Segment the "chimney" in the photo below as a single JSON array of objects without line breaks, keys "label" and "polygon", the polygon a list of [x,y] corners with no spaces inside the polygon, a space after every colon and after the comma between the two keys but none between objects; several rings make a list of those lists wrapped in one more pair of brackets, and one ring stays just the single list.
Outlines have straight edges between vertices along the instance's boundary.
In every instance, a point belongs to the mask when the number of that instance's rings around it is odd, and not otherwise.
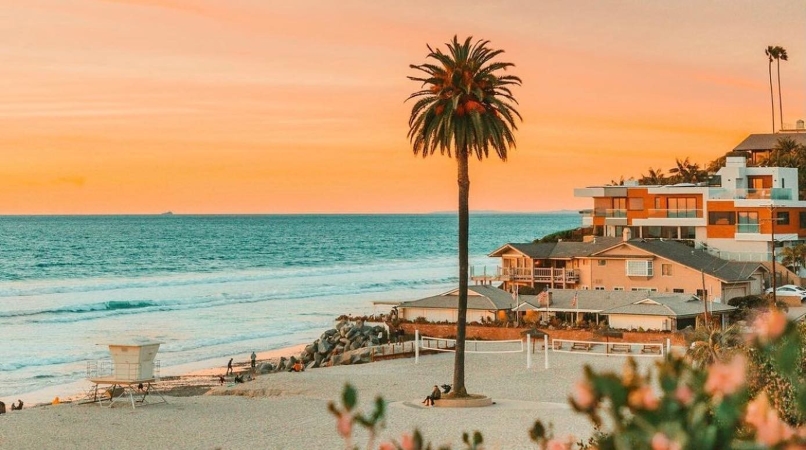
[{"label": "chimney", "polygon": [[629,228],[624,228],[622,233],[623,241],[625,242],[630,240],[631,238],[631,229]]}]

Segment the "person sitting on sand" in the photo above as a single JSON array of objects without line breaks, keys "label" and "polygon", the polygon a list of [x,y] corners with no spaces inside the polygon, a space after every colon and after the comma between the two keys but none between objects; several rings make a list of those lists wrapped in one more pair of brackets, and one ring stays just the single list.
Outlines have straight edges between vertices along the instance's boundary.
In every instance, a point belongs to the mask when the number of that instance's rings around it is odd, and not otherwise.
[{"label": "person sitting on sand", "polygon": [[236,383],[244,383],[243,376],[241,375],[237,375],[239,376],[235,376],[234,381]]},{"label": "person sitting on sand", "polygon": [[299,372],[303,371],[303,367],[301,361],[297,360],[293,366],[292,369],[294,372]]},{"label": "person sitting on sand", "polygon": [[0,401],[0,414],[5,414],[6,412],[6,407],[4,402]]},{"label": "person sitting on sand", "polygon": [[425,399],[422,403],[426,406],[432,406],[434,405],[434,401],[440,399],[441,397],[441,393],[440,388],[436,385],[434,385],[434,388],[431,394],[425,398]]},{"label": "person sitting on sand", "polygon": [[223,385],[225,380],[224,376],[219,375],[221,376],[219,376],[219,381],[220,385]]},{"label": "person sitting on sand", "polygon": [[21,399],[18,399],[19,405],[16,405],[12,402],[11,410],[21,410],[23,407],[23,403]]}]

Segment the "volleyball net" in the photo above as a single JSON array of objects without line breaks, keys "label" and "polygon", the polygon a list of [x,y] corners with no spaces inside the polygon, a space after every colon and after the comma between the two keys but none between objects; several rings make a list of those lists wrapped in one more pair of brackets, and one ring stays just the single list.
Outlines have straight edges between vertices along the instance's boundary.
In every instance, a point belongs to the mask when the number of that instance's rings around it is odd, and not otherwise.
[{"label": "volleyball net", "polygon": [[[525,344],[523,340],[465,340],[465,353],[478,353],[482,354],[486,353],[490,354],[495,353],[522,353],[525,349]],[[426,336],[420,336],[419,343],[420,349],[427,350],[449,352],[455,352],[456,343],[456,339],[443,338]]]}]

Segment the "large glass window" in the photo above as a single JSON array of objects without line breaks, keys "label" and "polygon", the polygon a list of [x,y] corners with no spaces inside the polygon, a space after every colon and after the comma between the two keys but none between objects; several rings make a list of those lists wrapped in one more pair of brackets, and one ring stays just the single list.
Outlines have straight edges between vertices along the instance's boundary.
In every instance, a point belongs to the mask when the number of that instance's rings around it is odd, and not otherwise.
[{"label": "large glass window", "polygon": [[680,239],[695,239],[696,235],[695,227],[685,226],[681,226],[680,229]]},{"label": "large glass window", "polygon": [[789,225],[790,223],[790,215],[788,211],[779,211],[776,215],[777,220],[776,223],[778,225]]},{"label": "large glass window", "polygon": [[799,227],[802,229],[806,229],[806,212],[799,212]]},{"label": "large glass window", "polygon": [[760,230],[758,216],[758,212],[745,211],[737,212],[737,232],[742,233],[758,233]]},{"label": "large glass window", "polygon": [[667,216],[671,218],[697,218],[697,211],[696,198],[673,197],[668,199],[668,212]]},{"label": "large glass window", "polygon": [[661,226],[645,226],[641,227],[642,233],[641,237],[644,238],[655,238],[655,239],[663,237],[661,234]]},{"label": "large glass window", "polygon": [[611,212],[610,217],[626,217],[627,205],[627,198],[623,197],[614,197],[612,200],[612,208]]}]

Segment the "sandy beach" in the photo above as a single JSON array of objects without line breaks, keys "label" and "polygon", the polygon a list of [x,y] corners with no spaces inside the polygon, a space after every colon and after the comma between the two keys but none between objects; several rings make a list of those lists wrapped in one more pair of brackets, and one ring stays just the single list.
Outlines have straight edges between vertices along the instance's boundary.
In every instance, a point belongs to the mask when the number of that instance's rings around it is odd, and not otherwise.
[{"label": "sandy beach", "polygon": [[[360,365],[313,369],[300,373],[282,373],[263,375],[248,383],[215,387],[203,395],[178,396],[166,395],[167,402],[132,409],[126,402],[112,408],[76,403],[33,407],[0,416],[0,447],[20,449],[148,448],[215,449],[258,448],[281,449],[326,449],[343,448],[343,442],[335,430],[335,418],[327,411],[327,402],[339,399],[343,387],[347,381],[358,388],[360,409],[368,413],[375,397],[381,394],[388,404],[386,426],[381,432],[379,441],[394,439],[416,427],[434,444],[460,446],[462,431],[483,431],[487,449],[535,448],[527,435],[536,418],[554,424],[556,434],[587,438],[593,429],[586,419],[569,409],[567,398],[585,363],[599,369],[620,371],[625,359],[621,357],[595,357],[583,354],[550,354],[550,369],[543,369],[543,353],[537,353],[531,369],[526,370],[524,354],[467,354],[466,384],[471,393],[483,393],[493,398],[495,404],[489,407],[460,409],[426,408],[420,403],[433,385],[451,382],[453,359],[452,353],[421,356],[417,365],[411,357]],[[367,434],[356,429],[354,442],[364,449]],[[639,365],[648,367],[654,364],[655,358],[639,358]]]}]

